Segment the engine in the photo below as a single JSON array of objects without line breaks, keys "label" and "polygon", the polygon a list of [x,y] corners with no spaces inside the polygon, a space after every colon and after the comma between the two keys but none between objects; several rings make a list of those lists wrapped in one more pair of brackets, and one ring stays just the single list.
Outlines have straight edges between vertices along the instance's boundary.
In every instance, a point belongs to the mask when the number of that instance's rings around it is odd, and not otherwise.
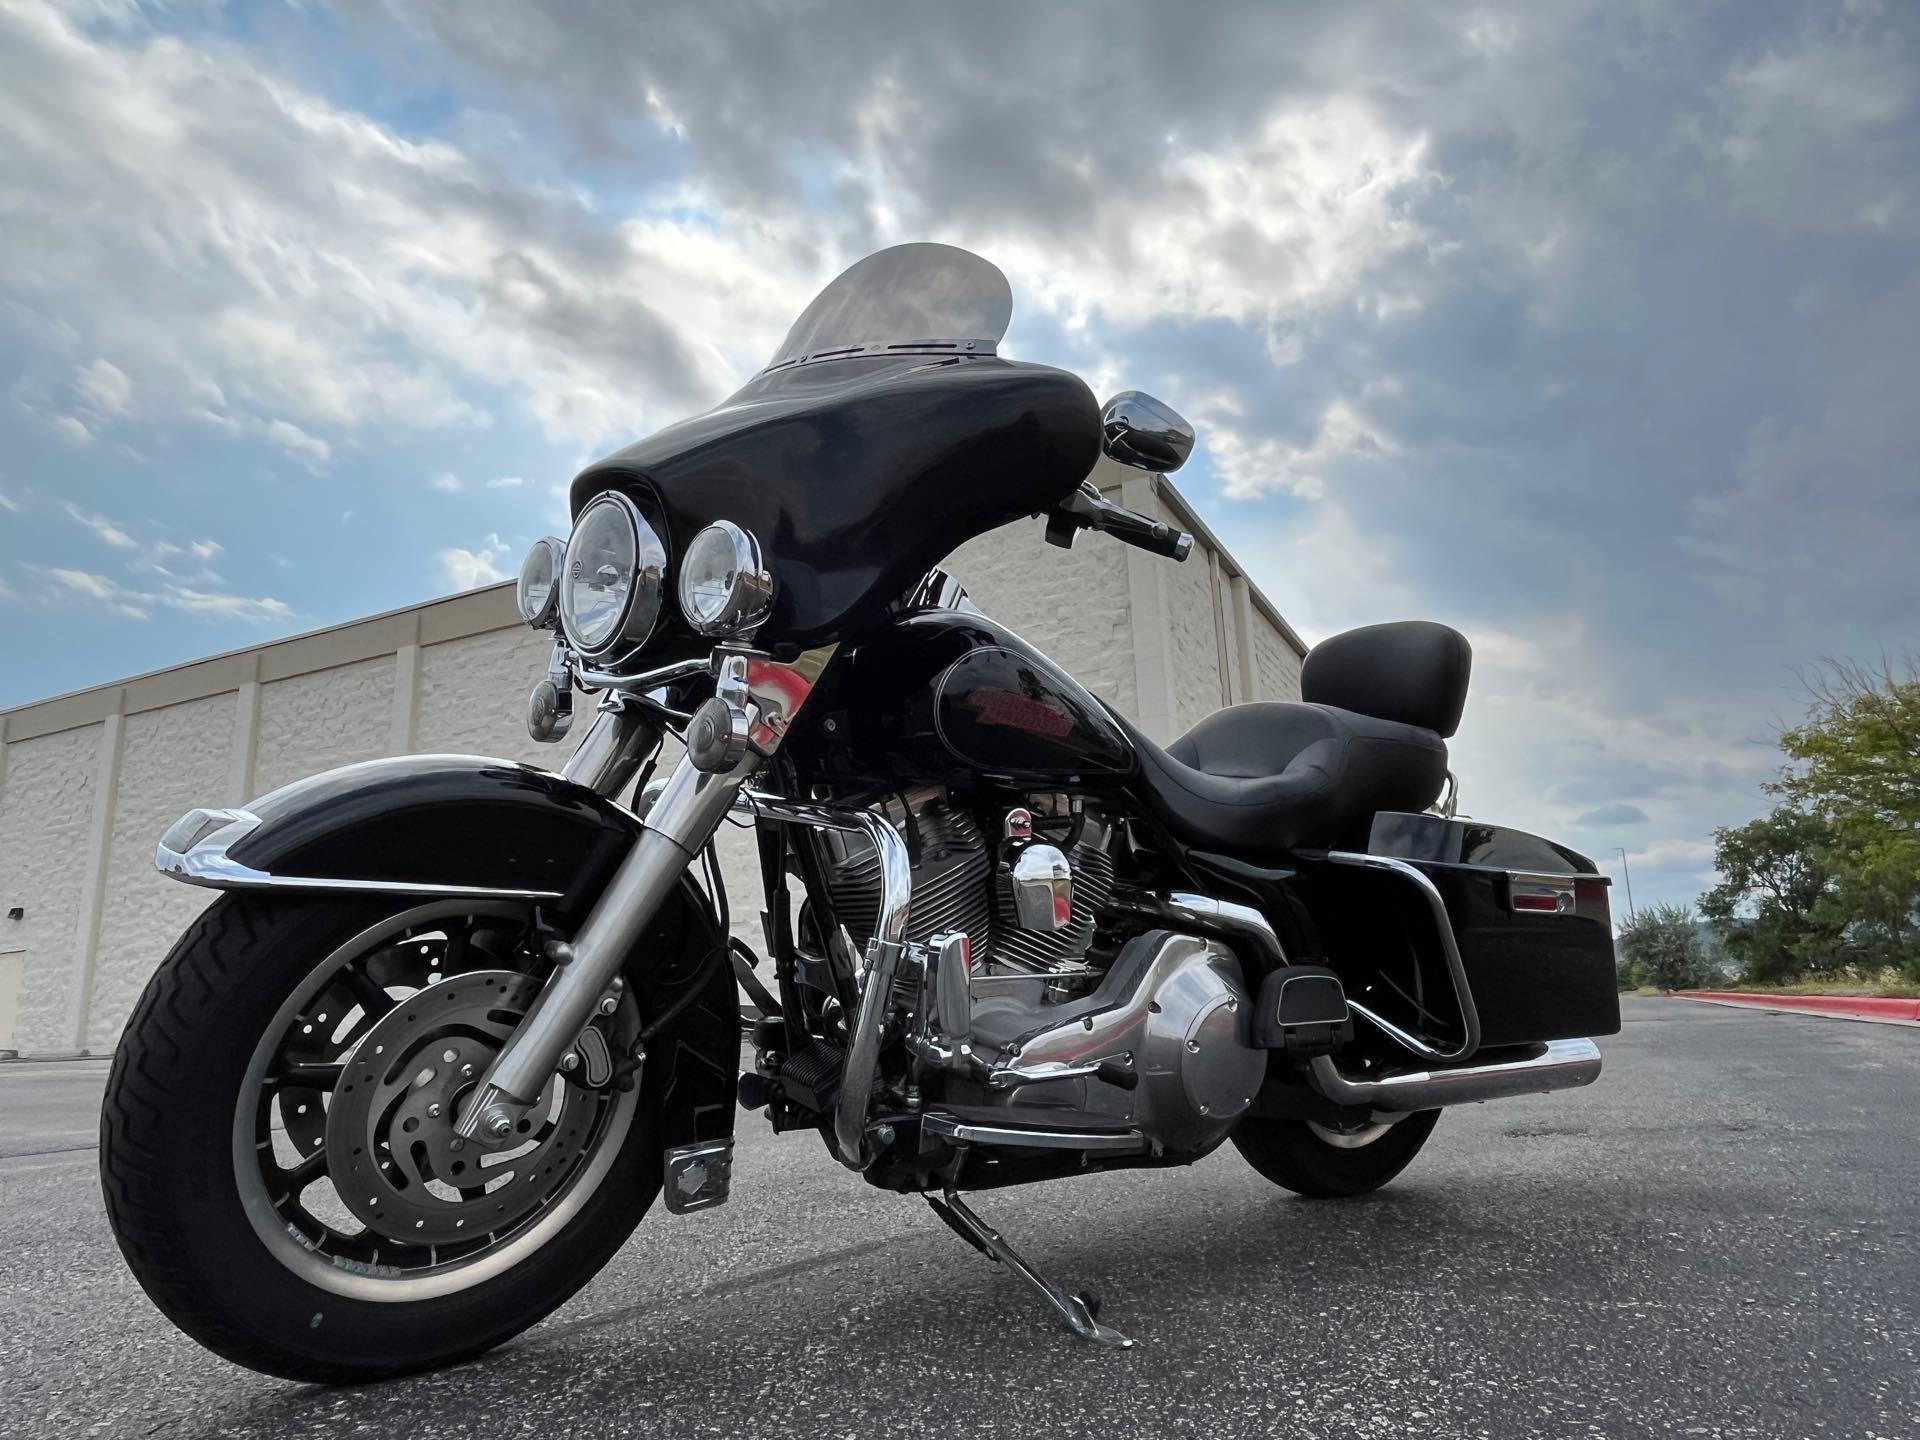
[{"label": "engine", "polygon": [[[961,1105],[998,1109],[1019,1126],[1089,1123],[1117,1129],[1144,1151],[1198,1154],[1217,1142],[1250,1104],[1265,1072],[1266,1054],[1250,1043],[1251,1004],[1237,958],[1220,942],[1158,929],[1095,951],[1096,921],[1114,891],[1116,825],[1095,807],[1064,795],[1037,795],[998,814],[976,814],[936,787],[911,791],[882,807],[908,845],[912,885],[907,938],[924,943],[939,934],[965,931],[971,946],[969,1029],[973,1058],[949,1078],[945,1098]],[[826,881],[837,917],[863,948],[876,921],[880,888],[879,859],[865,841],[830,833]]]},{"label": "engine", "polygon": [[[946,790],[925,787],[879,807],[907,841],[912,887],[907,937],[922,942],[937,934],[964,931],[969,937],[976,974],[1062,974],[1085,969],[1098,913],[1114,887],[1113,826],[1104,815],[1061,794],[1026,797],[1032,836],[986,835],[976,814],[953,803]],[[1031,929],[1021,923],[1008,854],[1028,838],[1058,848],[1071,874],[1071,915],[1059,928]],[[880,890],[879,856],[858,838],[830,834],[826,881],[836,914],[859,946],[864,946],[876,921]]]}]

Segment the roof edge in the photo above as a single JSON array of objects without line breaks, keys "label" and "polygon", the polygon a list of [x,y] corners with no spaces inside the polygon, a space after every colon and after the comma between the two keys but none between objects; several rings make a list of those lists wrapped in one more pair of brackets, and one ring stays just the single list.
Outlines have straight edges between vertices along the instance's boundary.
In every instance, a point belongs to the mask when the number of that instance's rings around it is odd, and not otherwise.
[{"label": "roof edge", "polygon": [[1160,496],[1174,511],[1184,527],[1219,555],[1232,562],[1240,578],[1245,581],[1252,603],[1280,632],[1299,658],[1304,659],[1309,649],[1298,633],[1266,596],[1231,549],[1223,543],[1202,518],[1188,499],[1165,474],[1155,474],[1153,478]]},{"label": "roof edge", "polygon": [[36,700],[0,712],[0,738],[12,742],[90,724],[112,713],[134,713],[226,693],[247,682],[282,679],[393,653],[406,644],[430,644],[510,628],[521,623],[513,602],[514,581],[504,581],[399,607]]}]

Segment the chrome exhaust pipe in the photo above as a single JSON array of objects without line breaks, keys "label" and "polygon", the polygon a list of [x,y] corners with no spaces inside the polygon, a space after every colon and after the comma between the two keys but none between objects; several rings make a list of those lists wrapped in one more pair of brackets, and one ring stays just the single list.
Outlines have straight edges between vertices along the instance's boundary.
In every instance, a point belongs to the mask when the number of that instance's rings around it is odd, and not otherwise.
[{"label": "chrome exhaust pipe", "polygon": [[1315,1088],[1334,1104],[1396,1112],[1411,1112],[1580,1087],[1597,1080],[1603,1063],[1600,1050],[1591,1039],[1567,1039],[1530,1047],[1534,1052],[1522,1058],[1454,1068],[1402,1072],[1358,1080],[1343,1074],[1328,1055],[1312,1057],[1309,1075]]}]

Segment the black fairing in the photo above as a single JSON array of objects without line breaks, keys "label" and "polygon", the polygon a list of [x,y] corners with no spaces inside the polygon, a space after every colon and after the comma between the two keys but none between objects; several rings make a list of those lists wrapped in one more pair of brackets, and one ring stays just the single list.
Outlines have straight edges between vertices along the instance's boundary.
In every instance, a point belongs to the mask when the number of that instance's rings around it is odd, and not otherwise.
[{"label": "black fairing", "polygon": [[247,807],[262,823],[229,851],[234,860],[269,874],[559,892],[562,912],[589,904],[638,833],[635,818],[594,792],[550,773],[508,761],[457,755],[423,755],[377,760],[331,770],[276,790]]},{"label": "black fairing", "polygon": [[[821,645],[870,620],[965,540],[1058,503],[1092,470],[1099,448],[1099,412],[1092,394],[1076,376],[1050,367],[980,357],[942,360],[852,359],[796,366],[763,374],[710,412],[679,422],[585,469],[571,484],[573,513],[607,488],[626,491],[661,530],[672,563],[695,533],[718,518],[741,524],[758,536],[777,584],[773,612],[756,637],[763,644]],[[654,654],[691,640],[671,601]]]},{"label": "black fairing", "polygon": [[847,770],[860,777],[900,782],[969,784],[981,778],[1018,784],[1119,784],[1135,774],[1137,759],[1125,733],[1098,699],[1012,631],[983,615],[949,610],[925,610],[900,617],[853,648],[833,669],[809,705],[834,721],[834,741],[824,771]]}]

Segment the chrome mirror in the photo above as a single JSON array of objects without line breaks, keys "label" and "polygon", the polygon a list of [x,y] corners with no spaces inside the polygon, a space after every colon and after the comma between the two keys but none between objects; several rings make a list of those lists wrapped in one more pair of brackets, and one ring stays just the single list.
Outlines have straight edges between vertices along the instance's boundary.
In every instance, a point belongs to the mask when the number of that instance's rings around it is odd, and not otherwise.
[{"label": "chrome mirror", "polygon": [[1177,471],[1189,457],[1196,440],[1194,428],[1171,407],[1142,391],[1125,391],[1112,398],[1102,410],[1102,442],[1105,453],[1120,464],[1158,473]]}]

